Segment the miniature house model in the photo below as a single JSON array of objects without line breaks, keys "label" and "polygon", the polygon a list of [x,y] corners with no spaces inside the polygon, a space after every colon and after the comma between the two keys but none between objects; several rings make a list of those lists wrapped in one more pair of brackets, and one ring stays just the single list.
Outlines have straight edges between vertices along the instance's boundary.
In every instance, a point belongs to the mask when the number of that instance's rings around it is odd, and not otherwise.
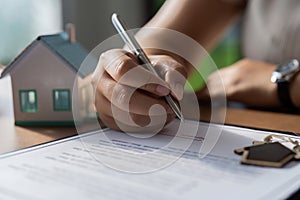
[{"label": "miniature house model", "polygon": [[[25,126],[56,125],[74,125],[72,111],[72,95],[78,95],[80,90],[73,89],[73,86],[78,87],[78,83],[93,71],[94,66],[86,68],[85,72],[79,71],[82,62],[88,54],[87,50],[83,48],[80,44],[75,41],[75,30],[73,26],[69,24],[67,32],[53,35],[40,36],[27,47],[2,73],[1,78],[10,73],[11,78],[14,106],[15,124]],[[73,94],[74,90],[78,94]]]}]

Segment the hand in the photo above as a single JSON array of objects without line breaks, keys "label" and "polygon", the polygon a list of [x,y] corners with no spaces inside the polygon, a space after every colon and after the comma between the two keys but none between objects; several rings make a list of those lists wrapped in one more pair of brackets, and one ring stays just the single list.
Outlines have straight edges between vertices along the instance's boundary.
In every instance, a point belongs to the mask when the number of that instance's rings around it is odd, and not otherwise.
[{"label": "hand", "polygon": [[[244,59],[230,66],[213,73],[209,76],[207,80],[206,87],[200,91],[197,95],[200,100],[209,100],[209,92],[211,98],[214,99],[222,96],[224,91],[223,88],[224,87],[226,96],[229,101],[234,101],[246,104],[246,105],[258,107],[277,107],[281,105],[277,96],[277,85],[271,82],[270,79],[272,73],[275,69],[276,65],[271,64],[248,59]],[[222,81],[219,81],[220,77],[222,78],[223,82],[224,86],[221,85]]]},{"label": "hand", "polygon": [[[95,106],[100,118],[104,124],[111,128],[122,131],[139,132],[143,131],[143,127],[147,126],[150,123],[149,110],[152,106],[157,104],[162,106],[165,110],[167,114],[166,124],[175,118],[175,115],[169,106],[162,97],[170,94],[179,100],[183,97],[183,89],[186,79],[186,72],[184,67],[170,56],[162,55],[149,56],[150,60],[161,77],[160,78],[142,67],[134,55],[124,50],[118,49],[108,51],[101,55],[97,68],[94,73],[92,79],[92,83],[95,90]],[[157,113],[152,113],[157,119],[162,117],[163,113],[159,112]],[[154,129],[161,124],[151,124],[154,127],[147,127],[148,130]],[[130,123],[130,116],[134,123]],[[122,129],[118,126],[122,124]],[[126,99],[130,99],[128,103]]]}]

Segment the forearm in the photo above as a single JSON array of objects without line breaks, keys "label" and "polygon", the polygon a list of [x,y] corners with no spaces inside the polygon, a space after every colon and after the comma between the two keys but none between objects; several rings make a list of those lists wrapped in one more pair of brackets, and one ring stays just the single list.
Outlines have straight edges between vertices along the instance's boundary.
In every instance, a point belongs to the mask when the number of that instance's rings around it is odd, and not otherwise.
[{"label": "forearm", "polygon": [[[164,31],[160,31],[159,28],[168,29],[180,32],[196,41],[198,43],[208,51],[213,47],[220,38],[224,32],[234,21],[243,9],[243,6],[221,0],[167,0],[163,6],[155,16],[143,27],[147,28],[141,30],[137,35],[140,42],[146,46],[158,44],[162,45],[163,44],[169,45],[177,42],[174,38],[166,36]],[[191,51],[187,53],[191,56],[196,53]],[[153,54],[158,52],[152,51]]]},{"label": "forearm", "polygon": [[158,27],[170,29],[180,32],[192,38],[201,44],[205,49],[209,49],[214,46],[220,37],[226,29],[236,18],[243,9],[243,6],[232,3],[229,3],[223,0],[167,0],[166,2],[155,16],[144,27]]},{"label": "forearm", "polygon": [[290,92],[292,100],[295,106],[299,109],[300,109],[300,94],[299,90],[300,82],[300,73],[298,73],[294,79],[292,81],[290,87]]}]

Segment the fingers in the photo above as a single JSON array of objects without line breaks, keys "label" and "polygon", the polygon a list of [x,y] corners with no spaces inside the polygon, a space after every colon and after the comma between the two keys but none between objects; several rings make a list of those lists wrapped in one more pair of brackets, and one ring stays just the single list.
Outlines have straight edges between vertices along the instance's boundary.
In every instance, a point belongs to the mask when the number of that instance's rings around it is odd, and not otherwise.
[{"label": "fingers", "polygon": [[180,101],[183,97],[184,90],[184,86],[186,82],[187,73],[185,68],[179,63],[175,60],[173,59],[169,56],[159,56],[155,55],[157,56],[150,56],[150,58],[156,70],[162,78],[163,79],[168,83],[171,89],[171,94]]},{"label": "fingers", "polygon": [[178,70],[169,70],[166,74],[165,78],[166,82],[168,82],[170,86],[171,90],[171,94],[177,98],[177,100],[181,100],[183,97],[184,90],[184,86],[186,81],[186,79]]},{"label": "fingers", "polygon": [[[116,119],[112,117],[104,115],[105,116],[99,116],[102,122],[112,129],[121,131],[129,133],[152,133],[152,132],[156,133],[158,132],[156,131],[161,129],[161,125],[157,126],[146,127],[136,126],[130,126],[127,124],[122,124],[124,123],[117,121],[116,123]],[[166,120],[168,121],[164,124],[166,125],[173,120]]]},{"label": "fingers", "polygon": [[95,105],[101,120],[109,127],[115,129],[124,131],[129,130],[138,130],[142,127],[150,128],[159,127],[171,121],[175,118],[175,114],[166,102],[162,97],[170,93],[179,100],[183,97],[183,90],[186,79],[186,72],[183,66],[169,56],[154,56],[149,59],[154,62],[154,66],[156,70],[161,77],[158,77],[154,74],[141,66],[134,55],[124,50],[111,50],[101,55],[98,66],[93,75],[92,81],[95,91]]},{"label": "fingers", "polygon": [[[108,76],[108,74],[104,74],[102,80],[101,78],[101,83],[98,87],[99,93],[106,97],[110,102],[112,104],[122,110],[128,112],[141,115],[149,115],[149,111],[152,105],[157,105],[155,104],[161,105],[169,114],[173,113],[171,109],[164,100],[163,98],[155,98],[131,87],[117,83]],[[154,115],[160,115],[162,114],[156,113],[151,114]]]},{"label": "fingers", "polygon": [[[111,80],[105,80],[101,79],[101,82],[106,82],[105,87],[101,87],[97,88],[98,92],[97,92],[95,105],[98,112],[100,118],[108,127],[119,130],[122,129],[122,131],[127,131],[135,129],[134,133],[135,132],[141,131],[141,128],[147,126],[151,123],[151,126],[147,128],[162,127],[174,119],[175,115],[165,102],[163,99],[157,99],[144,94],[138,91],[134,92],[128,103],[125,96],[129,95],[133,92],[131,87],[120,85]],[[159,110],[152,109],[152,112],[149,113],[150,109],[154,105],[161,105],[163,109],[167,110],[167,116],[159,107]],[[118,94],[115,101],[114,93]],[[118,127],[121,123],[122,128]],[[115,92],[111,91],[115,90]],[[141,99],[141,101],[137,100]]]},{"label": "fingers", "polygon": [[134,55],[124,50],[111,50],[101,55],[98,68],[102,68],[118,83],[133,87],[138,88],[156,95],[159,96],[165,96],[170,93],[179,100],[182,100],[187,74],[186,69],[179,63],[175,60],[168,56],[163,55],[163,56],[157,55],[149,57],[156,70],[160,76],[160,78],[140,65]]},{"label": "fingers", "polygon": [[[175,118],[175,114],[168,114],[166,119],[165,120],[165,116],[152,116],[152,120],[153,118],[155,119],[151,121],[150,117],[147,115],[142,115],[131,113],[128,116],[128,112],[122,110],[118,108],[111,104],[110,103],[108,99],[101,95],[102,96],[98,96],[96,103],[96,107],[99,107],[101,110],[99,116],[103,123],[107,125],[109,127],[117,130],[121,130],[125,132],[129,131],[132,132],[140,132],[145,131],[145,127],[149,130],[157,130],[157,128],[161,128],[160,129]],[[133,119],[131,120],[135,123],[132,123],[130,119]],[[149,126],[150,124],[151,122],[151,126]]]},{"label": "fingers", "polygon": [[139,88],[156,95],[161,96],[166,96],[170,92],[168,84],[159,77],[149,71],[141,66],[133,55],[123,50],[111,50],[101,55],[99,63],[101,63],[101,65],[111,77],[118,83],[136,88]]}]

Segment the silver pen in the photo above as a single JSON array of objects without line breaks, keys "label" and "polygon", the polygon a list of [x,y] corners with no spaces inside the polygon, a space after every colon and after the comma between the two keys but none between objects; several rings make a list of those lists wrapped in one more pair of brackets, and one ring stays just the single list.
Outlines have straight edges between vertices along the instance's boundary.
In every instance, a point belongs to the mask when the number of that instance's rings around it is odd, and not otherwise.
[{"label": "silver pen", "polygon": [[[159,75],[154,68],[151,63],[149,59],[133,35],[132,35],[128,32],[126,27],[124,23],[118,16],[115,12],[112,16],[112,22],[117,31],[118,32],[125,43],[143,63],[143,66],[148,70],[159,77]],[[178,106],[174,101],[170,95],[168,95],[164,97],[168,104],[180,120],[183,121],[183,116]]]}]

